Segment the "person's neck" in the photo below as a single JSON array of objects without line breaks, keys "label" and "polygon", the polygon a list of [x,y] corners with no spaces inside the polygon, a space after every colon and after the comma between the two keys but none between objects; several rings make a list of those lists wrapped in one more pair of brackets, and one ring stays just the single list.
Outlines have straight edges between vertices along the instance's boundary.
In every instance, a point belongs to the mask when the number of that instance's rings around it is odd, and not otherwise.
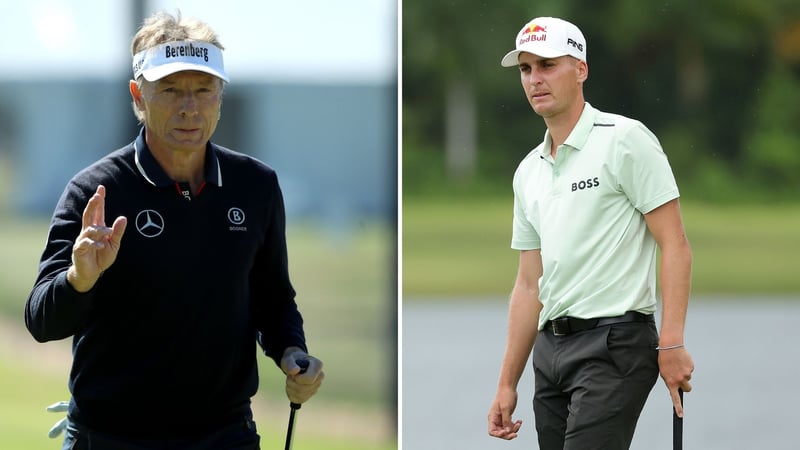
[{"label": "person's neck", "polygon": [[188,182],[191,188],[192,192],[197,192],[204,179],[205,151],[194,151],[174,150],[157,146],[153,147],[148,145],[153,156],[162,168],[171,179],[177,182]]},{"label": "person's neck", "polygon": [[580,118],[586,103],[582,97],[573,105],[562,113],[555,116],[544,119],[546,125],[551,138],[551,144],[550,153],[553,158],[556,158],[557,149],[560,145],[564,144]]}]

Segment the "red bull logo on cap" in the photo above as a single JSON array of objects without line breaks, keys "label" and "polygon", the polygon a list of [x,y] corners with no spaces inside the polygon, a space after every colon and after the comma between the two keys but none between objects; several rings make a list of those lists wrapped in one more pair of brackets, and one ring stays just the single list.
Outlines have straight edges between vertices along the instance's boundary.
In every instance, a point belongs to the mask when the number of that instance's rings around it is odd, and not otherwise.
[{"label": "red bull logo on cap", "polygon": [[546,28],[535,24],[536,23],[530,23],[523,31],[523,35],[532,33],[545,32],[546,32]]},{"label": "red bull logo on cap", "polygon": [[531,22],[520,32],[518,45],[528,42],[535,41],[546,41],[547,37],[546,32],[546,27],[541,26]]}]

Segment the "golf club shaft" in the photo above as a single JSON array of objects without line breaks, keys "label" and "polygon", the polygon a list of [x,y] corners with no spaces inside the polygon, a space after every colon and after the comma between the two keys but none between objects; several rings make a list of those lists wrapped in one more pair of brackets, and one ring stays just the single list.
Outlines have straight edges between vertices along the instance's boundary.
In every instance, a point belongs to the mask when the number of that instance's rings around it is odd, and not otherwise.
[{"label": "golf club shaft", "polygon": [[294,407],[295,403],[291,403],[291,407],[288,426],[287,434],[285,444],[285,450],[291,450],[292,446],[292,442],[293,430],[296,420],[296,414],[297,408]]},{"label": "golf club shaft", "polygon": [[[683,418],[677,415],[677,411],[673,408],[673,450],[683,450]],[[683,407],[683,390],[679,388],[678,392],[680,399],[681,407]]]},{"label": "golf club shaft", "polygon": [[[289,419],[286,439],[285,444],[285,450],[291,450],[292,446],[292,441],[293,433],[296,421],[297,411],[301,408],[301,404],[292,402],[290,402],[290,414]],[[309,364],[308,360],[298,360],[297,363],[300,368],[299,374],[305,373],[308,368]]]}]

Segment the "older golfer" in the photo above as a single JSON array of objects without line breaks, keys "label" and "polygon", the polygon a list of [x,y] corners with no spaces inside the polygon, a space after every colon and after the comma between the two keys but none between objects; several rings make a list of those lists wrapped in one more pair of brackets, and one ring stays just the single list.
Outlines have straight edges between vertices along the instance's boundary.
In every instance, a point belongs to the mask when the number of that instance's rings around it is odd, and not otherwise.
[{"label": "older golfer", "polygon": [[[228,79],[223,63],[223,48],[213,30],[203,22],[159,12],[145,21],[132,40],[133,78],[129,85],[135,114],[144,127],[134,141],[81,171],[69,182],[55,209],[37,279],[24,310],[27,327],[38,342],[73,337],[74,358],[69,383],[72,395],[63,449],[258,449],[259,440],[249,403],[257,390],[256,342],[285,373],[287,395],[292,402],[305,403],[317,390],[323,378],[321,361],[307,353],[302,320],[288,273],[284,205],[276,174],[270,167],[250,157],[209,142],[220,117],[223,88]],[[302,375],[297,361],[308,361],[308,370]]]}]

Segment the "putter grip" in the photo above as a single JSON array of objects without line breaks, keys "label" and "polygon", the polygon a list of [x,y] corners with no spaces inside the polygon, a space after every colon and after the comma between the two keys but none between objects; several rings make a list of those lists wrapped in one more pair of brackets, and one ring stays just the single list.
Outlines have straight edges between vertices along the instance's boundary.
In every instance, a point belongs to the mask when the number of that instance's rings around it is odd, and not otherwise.
[{"label": "putter grip", "polygon": [[[297,364],[300,368],[299,374],[304,374],[307,370],[309,366],[309,361],[305,359],[301,359],[296,361]],[[294,410],[297,410],[301,408],[301,404],[292,402],[290,402],[290,408]]]}]

